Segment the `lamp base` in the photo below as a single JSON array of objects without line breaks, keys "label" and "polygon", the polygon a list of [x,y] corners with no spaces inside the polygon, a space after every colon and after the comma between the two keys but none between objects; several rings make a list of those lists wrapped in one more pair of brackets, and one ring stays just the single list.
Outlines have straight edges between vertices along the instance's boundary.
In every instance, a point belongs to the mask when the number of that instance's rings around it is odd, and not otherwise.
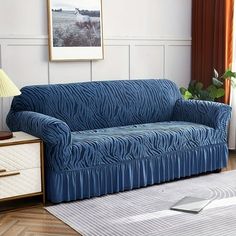
[{"label": "lamp base", "polygon": [[13,137],[13,133],[10,131],[0,131],[0,140],[2,140],[9,139]]}]

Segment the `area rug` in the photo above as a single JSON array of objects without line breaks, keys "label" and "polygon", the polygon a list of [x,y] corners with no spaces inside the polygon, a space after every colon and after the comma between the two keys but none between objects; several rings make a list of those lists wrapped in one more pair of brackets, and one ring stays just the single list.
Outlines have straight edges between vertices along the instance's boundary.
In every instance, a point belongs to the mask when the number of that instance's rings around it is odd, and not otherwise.
[{"label": "area rug", "polygon": [[[212,174],[153,186],[131,191],[115,194],[97,198],[52,206],[46,208],[49,212],[67,224],[81,234],[85,236],[182,236],[204,236],[208,235],[221,236],[236,236],[236,171],[231,171],[218,174]],[[192,196],[213,199],[213,201],[198,214],[187,213],[169,210],[170,206],[185,196]]]}]

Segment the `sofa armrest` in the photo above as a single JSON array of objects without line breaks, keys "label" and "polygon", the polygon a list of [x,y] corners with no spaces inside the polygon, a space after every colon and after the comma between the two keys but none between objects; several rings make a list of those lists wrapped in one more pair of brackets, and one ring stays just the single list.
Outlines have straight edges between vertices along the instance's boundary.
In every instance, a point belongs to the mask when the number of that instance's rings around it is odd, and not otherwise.
[{"label": "sofa armrest", "polygon": [[17,112],[13,111],[10,111],[7,117],[7,124],[11,131],[23,131],[30,134],[40,138],[44,141],[46,148],[46,152],[49,153],[50,159],[47,160],[47,165],[51,166],[54,169],[59,170],[66,167],[66,166],[71,154],[72,144],[71,133],[70,129],[66,123],[60,120],[50,116],[45,115],[40,113],[28,111],[21,111]]},{"label": "sofa armrest", "polygon": [[227,125],[231,116],[231,112],[232,108],[230,106],[223,104],[215,102],[204,101],[198,100],[187,100],[179,99],[176,103],[174,109],[172,120],[180,121],[184,121],[202,124],[207,126],[227,132]]}]

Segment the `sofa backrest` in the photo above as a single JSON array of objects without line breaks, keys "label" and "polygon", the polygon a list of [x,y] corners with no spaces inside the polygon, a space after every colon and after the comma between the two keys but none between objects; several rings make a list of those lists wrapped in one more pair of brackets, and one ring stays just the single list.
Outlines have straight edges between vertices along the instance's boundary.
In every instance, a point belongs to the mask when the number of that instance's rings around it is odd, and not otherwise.
[{"label": "sofa backrest", "polygon": [[22,94],[14,98],[12,103],[11,110],[16,111],[32,111],[55,117],[66,122],[72,131],[76,131],[128,125],[134,124],[158,122],[159,121],[168,121],[171,119],[173,108],[177,99],[179,99],[181,96],[177,87],[174,83],[168,80],[156,79],[148,80],[111,81],[99,82],[92,82],[65,84],[50,85],[28,86],[21,89]]}]

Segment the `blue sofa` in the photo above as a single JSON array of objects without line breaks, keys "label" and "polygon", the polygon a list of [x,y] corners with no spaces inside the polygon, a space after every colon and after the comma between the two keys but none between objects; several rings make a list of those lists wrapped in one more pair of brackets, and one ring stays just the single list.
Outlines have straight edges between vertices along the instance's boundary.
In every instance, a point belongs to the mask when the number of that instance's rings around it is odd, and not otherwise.
[{"label": "blue sofa", "polygon": [[182,99],[179,90],[175,84],[168,80],[133,80],[129,81],[115,81],[33,86],[23,87],[21,95],[14,98],[7,119],[7,124],[12,131],[23,131],[41,138],[45,143],[46,187],[47,199],[55,203],[93,197],[137,188],[219,169],[226,166],[228,154],[227,141],[227,124],[230,118],[231,108],[223,104],[210,102],[191,100],[186,101]]}]

